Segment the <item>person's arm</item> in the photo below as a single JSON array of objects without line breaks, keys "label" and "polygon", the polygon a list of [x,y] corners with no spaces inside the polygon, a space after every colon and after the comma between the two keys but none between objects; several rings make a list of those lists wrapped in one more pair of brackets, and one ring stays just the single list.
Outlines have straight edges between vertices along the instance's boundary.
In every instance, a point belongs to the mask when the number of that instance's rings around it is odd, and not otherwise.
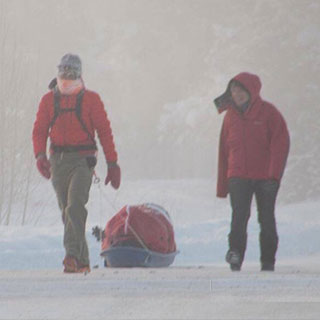
[{"label": "person's arm", "polygon": [[288,131],[286,123],[280,112],[274,109],[269,120],[269,127],[271,135],[270,146],[270,162],[268,176],[269,174],[269,179],[273,179],[279,181],[281,180],[285,167],[289,151],[290,140]]},{"label": "person's arm", "polygon": [[50,124],[50,117],[49,108],[47,104],[47,98],[45,95],[40,102],[39,107],[33,129],[32,136],[33,146],[34,150],[34,154],[36,158],[36,164],[38,169],[42,176],[47,179],[51,178],[50,165],[46,155],[46,150],[48,135]]},{"label": "person's arm", "polygon": [[220,136],[219,148],[218,165],[218,169],[217,190],[217,197],[219,197],[223,198],[227,197],[228,191],[228,182],[227,178],[228,164],[228,151],[226,143],[227,133],[226,117],[225,116],[224,121],[221,129]]},{"label": "person's arm", "polygon": [[117,154],[114,143],[112,131],[109,119],[105,110],[103,103],[100,98],[96,93],[94,97],[92,112],[91,113],[91,118],[94,128],[97,132],[105,157],[107,163],[110,164],[116,163],[118,159]]},{"label": "person's arm", "polygon": [[36,158],[42,155],[46,155],[46,150],[48,135],[50,124],[50,116],[49,107],[47,104],[47,96],[45,96],[41,99],[33,128],[32,137],[33,144],[34,154]]},{"label": "person's arm", "polygon": [[97,130],[98,136],[103,149],[108,167],[107,175],[105,181],[105,185],[108,185],[109,181],[111,184],[114,189],[118,189],[120,185],[121,179],[121,170],[117,162],[118,160],[117,152],[116,152],[111,128],[109,120],[103,104],[99,96],[95,94],[95,100],[93,106],[93,111],[91,116],[94,128]]}]

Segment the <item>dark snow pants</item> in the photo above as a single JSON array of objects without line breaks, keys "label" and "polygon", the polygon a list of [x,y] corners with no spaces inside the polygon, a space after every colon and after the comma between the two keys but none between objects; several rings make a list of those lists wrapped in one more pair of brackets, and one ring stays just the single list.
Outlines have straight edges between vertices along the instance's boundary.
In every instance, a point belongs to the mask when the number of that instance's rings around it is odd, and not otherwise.
[{"label": "dark snow pants", "polygon": [[231,230],[229,234],[229,246],[230,250],[234,250],[240,253],[242,263],[245,253],[247,241],[247,226],[250,215],[250,209],[253,195],[255,195],[258,213],[258,219],[260,226],[260,259],[261,263],[275,263],[275,257],[278,245],[278,239],[275,216],[275,205],[277,194],[279,187],[279,183],[274,180],[254,180],[238,178],[230,178],[228,181],[228,185],[232,210]]},{"label": "dark snow pants", "polygon": [[86,157],[82,156],[77,152],[71,152],[69,153],[56,153],[50,156],[52,176],[52,183],[56,193],[64,224],[64,239],[63,239],[66,255],[76,258],[81,265],[89,265],[89,254],[85,234],[87,211],[85,206],[88,201],[90,188],[92,183],[93,168],[89,168]]}]

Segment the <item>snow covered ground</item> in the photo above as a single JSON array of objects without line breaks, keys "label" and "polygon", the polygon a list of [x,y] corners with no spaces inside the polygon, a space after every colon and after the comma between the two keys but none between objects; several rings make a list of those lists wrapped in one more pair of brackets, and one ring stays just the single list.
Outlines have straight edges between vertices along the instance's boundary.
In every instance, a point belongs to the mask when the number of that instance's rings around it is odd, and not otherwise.
[{"label": "snow covered ground", "polygon": [[[282,204],[277,207],[277,217],[280,240],[275,273],[260,272],[258,240],[259,229],[254,206],[248,228],[249,238],[245,263],[240,273],[232,273],[224,262],[230,219],[230,212],[228,200],[215,199],[215,185],[213,181],[199,180],[175,181],[156,181],[124,182],[118,193],[103,186],[94,185],[91,191],[87,235],[91,256],[91,264],[95,267],[89,275],[63,275],[61,263],[64,253],[62,246],[62,226],[54,194],[49,183],[39,185],[30,200],[31,213],[27,212],[26,225],[20,227],[21,211],[17,205],[12,218],[12,225],[0,227],[0,319],[162,319],[320,319],[320,243],[319,239],[320,221],[319,211],[320,202],[307,202],[289,205]],[[165,269],[105,269],[99,256],[100,246],[91,235],[91,228],[96,225],[104,225],[110,217],[126,204],[136,204],[145,202],[153,202],[162,205],[170,212],[175,226],[177,247],[181,251],[172,267]]]},{"label": "snow covered ground", "polygon": [[63,275],[60,270],[40,271],[0,271],[0,319],[153,319],[300,319],[319,319],[320,311],[320,274],[319,269],[311,271],[308,267],[287,266],[281,265],[275,274],[257,272],[256,266],[250,266],[240,273],[231,273],[224,266],[196,267],[189,268],[173,267],[166,269],[98,269],[87,275]]}]

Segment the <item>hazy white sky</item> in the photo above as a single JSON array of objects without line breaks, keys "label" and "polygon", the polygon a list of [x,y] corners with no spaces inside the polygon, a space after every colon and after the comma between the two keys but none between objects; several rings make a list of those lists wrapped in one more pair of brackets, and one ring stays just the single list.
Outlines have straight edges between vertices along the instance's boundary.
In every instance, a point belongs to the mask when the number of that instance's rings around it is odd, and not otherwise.
[{"label": "hazy white sky", "polygon": [[[215,177],[217,152],[217,143],[222,117],[215,114],[212,99],[223,91],[229,79],[242,70],[259,74],[263,82],[262,97],[275,104],[286,117],[293,139],[291,155],[305,154],[305,145],[314,145],[315,134],[307,137],[298,132],[316,125],[316,121],[302,105],[312,112],[318,112],[319,91],[318,87],[319,79],[320,30],[319,26],[320,2],[316,0],[227,0],[140,0],[94,1],[0,0],[3,38],[2,55],[2,78],[11,79],[6,85],[20,93],[18,99],[22,99],[30,125],[26,125],[24,138],[29,135],[40,98],[47,90],[48,83],[56,74],[56,67],[62,55],[69,51],[79,54],[83,62],[83,76],[87,87],[98,92],[104,101],[111,120],[117,146],[124,173],[130,177]],[[168,131],[163,143],[159,142],[159,126],[165,115]],[[13,110],[20,111],[19,103],[13,103],[10,94],[9,98]],[[289,160],[289,165],[295,166],[299,161],[294,157]],[[12,72],[10,64],[14,64],[17,75]],[[170,114],[181,119],[170,119]],[[3,85],[2,92],[7,91]]]}]

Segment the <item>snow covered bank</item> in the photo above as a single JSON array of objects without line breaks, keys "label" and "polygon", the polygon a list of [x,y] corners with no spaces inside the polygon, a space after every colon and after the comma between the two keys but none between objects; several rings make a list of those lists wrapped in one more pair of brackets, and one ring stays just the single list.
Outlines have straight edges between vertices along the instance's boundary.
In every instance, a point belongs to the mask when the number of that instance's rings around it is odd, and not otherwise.
[{"label": "snow covered bank", "polygon": [[[146,202],[153,202],[164,206],[170,213],[175,226],[176,240],[180,253],[176,258],[174,266],[189,266],[210,265],[214,263],[223,263],[227,245],[227,236],[229,231],[230,215],[229,200],[219,200],[214,197],[214,182],[205,180],[181,180],[177,181],[153,181],[125,182],[119,192],[114,192],[109,188],[93,186],[91,192],[91,197],[88,206],[89,214],[87,228],[87,238],[89,243],[91,260],[92,265],[103,265],[99,256],[100,246],[91,234],[91,228],[96,225],[104,226],[110,217],[126,204],[136,204]],[[19,270],[61,269],[61,262],[64,256],[62,245],[62,238],[63,228],[59,212],[53,192],[50,185],[46,184],[43,188],[47,196],[51,191],[51,197],[43,199],[39,198],[39,193],[33,194],[34,219],[30,219],[27,225],[23,226],[18,225],[0,226],[0,269]],[[320,218],[319,214],[320,202],[307,202],[289,205],[279,205],[276,211],[280,241],[278,253],[278,262],[292,260],[307,260],[311,257],[320,255],[319,233],[320,225]],[[253,206],[248,229],[248,246],[244,268],[248,262],[259,262],[259,247],[258,243],[259,229],[255,207]],[[15,211],[15,216],[18,223],[19,211]]]},{"label": "snow covered bank", "polygon": [[[149,319],[247,319],[256,320],[319,319],[320,309],[320,255],[319,240],[320,218],[319,214],[320,202],[310,202],[277,206],[277,215],[280,243],[277,258],[276,273],[260,273],[258,236],[259,230],[254,206],[248,228],[249,238],[245,263],[240,273],[232,273],[224,261],[230,222],[230,210],[228,200],[219,200],[214,197],[214,183],[210,181],[153,181],[125,182],[118,193],[106,188],[100,190],[96,185],[91,189],[87,234],[90,249],[91,265],[100,267],[85,275],[63,275],[61,262],[64,256],[62,241],[63,228],[54,195],[48,184],[41,189],[42,193],[33,193],[33,213],[25,226],[20,226],[19,209],[14,214],[16,223],[8,226],[0,226],[0,319]],[[104,226],[108,219],[125,204],[134,204],[152,201],[161,204],[170,212],[175,226],[177,247],[180,251],[173,266],[167,269],[105,269],[99,255],[101,246],[91,235],[91,228],[97,224]]]}]

